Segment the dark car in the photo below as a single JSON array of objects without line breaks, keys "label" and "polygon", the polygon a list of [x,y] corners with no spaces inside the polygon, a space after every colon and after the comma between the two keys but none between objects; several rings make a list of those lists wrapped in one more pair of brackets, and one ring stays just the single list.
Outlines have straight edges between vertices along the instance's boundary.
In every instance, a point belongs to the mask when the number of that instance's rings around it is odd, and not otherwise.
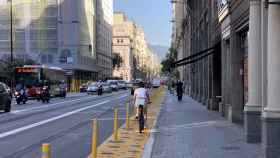
[{"label": "dark car", "polygon": [[0,110],[3,110],[5,112],[10,112],[11,108],[11,99],[12,101],[11,95],[7,88],[6,88],[7,86],[3,83],[0,82]]},{"label": "dark car", "polygon": [[80,92],[82,92],[80,93],[87,92],[88,86],[88,85],[84,83],[84,85],[83,83],[80,87]]}]

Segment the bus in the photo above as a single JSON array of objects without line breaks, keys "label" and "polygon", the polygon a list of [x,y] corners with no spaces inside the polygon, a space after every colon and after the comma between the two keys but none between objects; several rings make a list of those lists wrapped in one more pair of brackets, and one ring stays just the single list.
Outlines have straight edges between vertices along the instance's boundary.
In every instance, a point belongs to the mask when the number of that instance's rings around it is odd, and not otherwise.
[{"label": "bus", "polygon": [[47,82],[50,86],[50,93],[52,97],[59,96],[60,92],[59,86],[62,82],[66,83],[65,82],[67,78],[66,73],[62,68],[43,65],[26,65],[22,67],[16,67],[15,72],[16,70],[16,84],[22,84],[26,87],[27,91],[27,96],[28,94],[29,99],[39,99],[40,94],[44,83]]}]

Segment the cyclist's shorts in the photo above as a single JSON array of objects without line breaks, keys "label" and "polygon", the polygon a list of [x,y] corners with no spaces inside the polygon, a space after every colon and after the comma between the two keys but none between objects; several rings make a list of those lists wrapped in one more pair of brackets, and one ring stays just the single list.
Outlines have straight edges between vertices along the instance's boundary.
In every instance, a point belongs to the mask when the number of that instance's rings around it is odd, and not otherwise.
[{"label": "cyclist's shorts", "polygon": [[147,99],[137,98],[135,102],[135,107],[139,107],[137,106],[141,105],[145,106],[146,100]]}]

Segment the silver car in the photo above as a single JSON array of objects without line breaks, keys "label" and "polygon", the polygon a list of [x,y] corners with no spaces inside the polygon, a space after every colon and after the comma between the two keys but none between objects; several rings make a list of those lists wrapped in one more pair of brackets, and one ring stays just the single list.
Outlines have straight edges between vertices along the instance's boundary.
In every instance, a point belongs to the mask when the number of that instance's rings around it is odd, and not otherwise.
[{"label": "silver car", "polygon": [[112,91],[112,89],[109,84],[105,83],[102,83],[103,92],[106,93],[111,93]]},{"label": "silver car", "polygon": [[97,83],[92,83],[88,86],[87,91],[87,93],[90,94],[97,94],[99,86],[99,84]]},{"label": "silver car", "polygon": [[119,89],[118,83],[115,81],[109,81],[111,82],[107,82],[112,89],[112,91],[118,91]]},{"label": "silver car", "polygon": [[126,90],[127,88],[126,82],[121,80],[119,80],[118,83],[119,89],[123,89]]}]

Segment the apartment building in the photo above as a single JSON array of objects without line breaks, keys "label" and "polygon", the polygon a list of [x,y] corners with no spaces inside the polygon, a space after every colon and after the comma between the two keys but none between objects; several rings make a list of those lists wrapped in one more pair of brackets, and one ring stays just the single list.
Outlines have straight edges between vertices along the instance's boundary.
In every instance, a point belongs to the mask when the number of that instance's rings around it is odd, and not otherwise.
[{"label": "apartment building", "polygon": [[134,55],[134,40],[136,32],[136,26],[134,22],[127,20],[127,18],[124,13],[120,12],[115,12],[114,15],[113,37],[113,53],[117,53],[118,54],[122,57],[123,62],[121,66],[121,67],[114,69],[113,74],[113,76],[122,78],[125,80],[130,81],[134,79],[135,77],[135,71],[136,61]]},{"label": "apartment building", "polygon": [[96,48],[97,58],[99,70],[99,79],[103,79],[108,78],[112,76],[112,40],[113,10],[113,0],[96,0],[96,4],[97,8],[96,9],[97,13],[96,26]]}]

